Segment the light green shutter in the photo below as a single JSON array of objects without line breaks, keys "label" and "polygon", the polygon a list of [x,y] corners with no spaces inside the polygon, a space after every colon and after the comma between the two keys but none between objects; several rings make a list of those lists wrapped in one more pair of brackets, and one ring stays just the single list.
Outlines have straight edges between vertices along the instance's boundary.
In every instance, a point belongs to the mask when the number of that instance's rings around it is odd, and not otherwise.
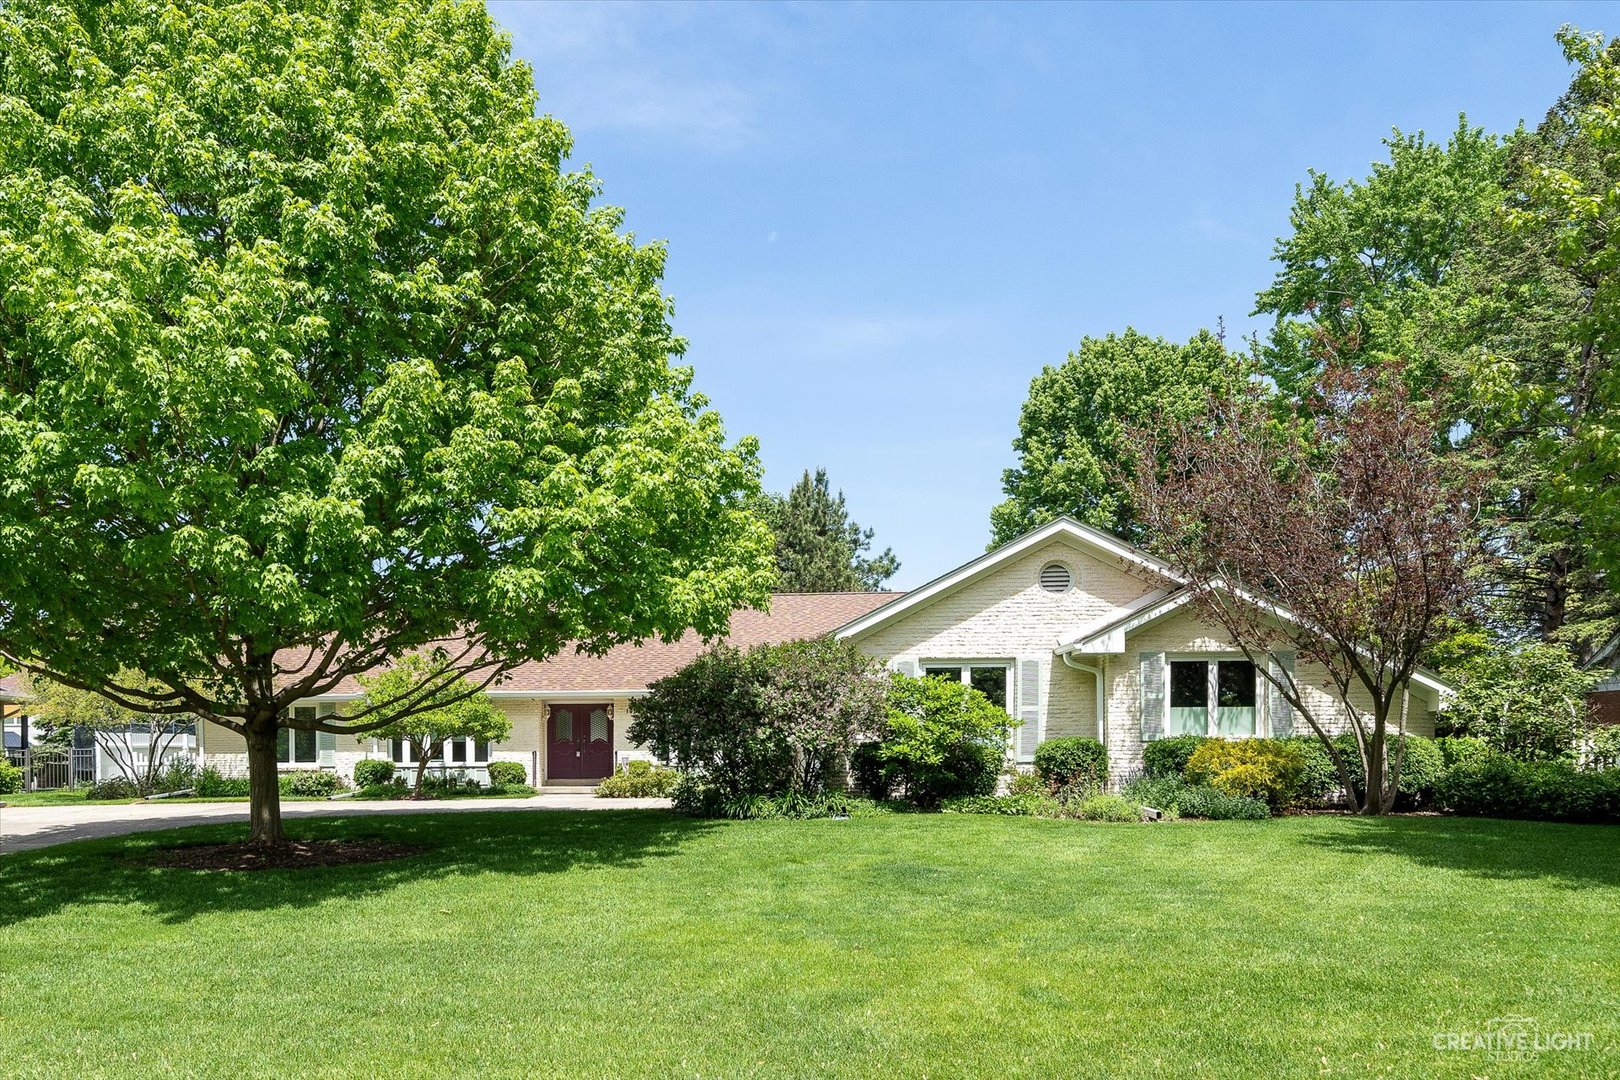
[{"label": "light green shutter", "polygon": [[1019,674],[1019,702],[1018,717],[1021,722],[1017,735],[1018,757],[1025,760],[1032,760],[1040,740],[1040,660],[1025,660],[1020,663]]},{"label": "light green shutter", "polygon": [[[1273,738],[1287,737],[1293,734],[1294,709],[1276,685],[1268,685],[1269,723],[1270,733]],[[1269,663],[1271,677],[1285,683],[1289,682],[1295,669],[1296,652],[1292,650],[1278,650],[1272,654]]]},{"label": "light green shutter", "polygon": [[1161,652],[1141,652],[1139,656],[1140,682],[1140,713],[1141,737],[1145,743],[1163,737],[1165,726],[1165,654]]}]

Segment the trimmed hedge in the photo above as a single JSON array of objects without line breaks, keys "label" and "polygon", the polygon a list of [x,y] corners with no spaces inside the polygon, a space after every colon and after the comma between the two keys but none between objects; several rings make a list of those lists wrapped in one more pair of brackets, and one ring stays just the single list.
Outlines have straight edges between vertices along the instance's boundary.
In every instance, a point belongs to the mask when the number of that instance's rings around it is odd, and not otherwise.
[{"label": "trimmed hedge", "polygon": [[1459,761],[1440,776],[1435,786],[1435,800],[1440,807],[1464,815],[1591,823],[1620,823],[1620,769],[1581,771],[1565,761],[1521,761],[1498,752]]},{"label": "trimmed hedge", "polygon": [[526,786],[528,781],[527,770],[521,762],[507,761],[493,761],[487,765],[487,775],[492,788],[501,788]]},{"label": "trimmed hedge", "polygon": [[1195,735],[1181,735],[1158,739],[1144,744],[1143,755],[1145,774],[1150,777],[1183,776],[1190,758],[1204,743],[1210,741],[1208,737]]},{"label": "trimmed hedge", "polygon": [[0,795],[21,793],[23,787],[24,779],[24,773],[22,769],[7,762],[0,761]]},{"label": "trimmed hedge", "polygon": [[642,760],[632,760],[621,770],[602,780],[595,791],[598,798],[610,798],[669,797],[673,791],[681,776],[675,769],[657,766],[650,762]]},{"label": "trimmed hedge", "polygon": [[280,792],[283,796],[314,797],[327,797],[339,791],[347,790],[349,784],[334,772],[317,770],[295,770],[281,773],[278,780]]},{"label": "trimmed hedge", "polygon": [[1102,743],[1090,737],[1062,737],[1048,740],[1038,745],[1034,759],[1035,772],[1046,785],[1054,790],[1073,789],[1098,789],[1104,784],[1108,776],[1108,754]]},{"label": "trimmed hedge", "polygon": [[1287,806],[1299,801],[1306,760],[1299,748],[1288,741],[1256,738],[1229,741],[1218,739],[1208,740],[1198,747],[1186,764],[1185,777],[1192,785],[1207,784],[1227,795],[1262,799],[1272,808]]},{"label": "trimmed hedge", "polygon": [[395,777],[396,767],[392,761],[380,759],[366,759],[355,764],[353,774],[355,786],[362,789],[391,783]]}]

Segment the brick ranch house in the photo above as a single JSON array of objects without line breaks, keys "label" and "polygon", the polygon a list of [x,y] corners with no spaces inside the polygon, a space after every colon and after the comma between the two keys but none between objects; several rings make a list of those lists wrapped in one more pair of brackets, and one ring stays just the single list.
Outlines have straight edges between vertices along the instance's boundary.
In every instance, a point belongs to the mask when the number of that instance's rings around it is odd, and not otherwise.
[{"label": "brick ranch house", "polygon": [[[1188,595],[1167,565],[1113,535],[1062,517],[989,552],[909,593],[777,594],[768,612],[737,611],[727,641],[740,647],[828,634],[851,641],[896,671],[955,677],[980,689],[1021,721],[1008,754],[1017,763],[1029,763],[1042,740],[1074,734],[1100,738],[1117,776],[1139,770],[1144,742],[1167,735],[1278,736],[1309,729],[1220,631],[1199,621],[1186,606]],[[537,785],[593,784],[630,758],[649,756],[626,737],[631,703],[655,680],[676,671],[704,648],[689,634],[678,641],[621,646],[599,657],[569,653],[519,668],[490,695],[513,720],[512,736],[495,745],[452,743],[442,765],[479,775],[490,760],[519,761]],[[362,758],[399,757],[409,750],[372,739],[289,731],[281,754],[283,769],[332,769],[347,776]],[[1430,736],[1444,684],[1424,671],[1413,680],[1406,728]],[[245,746],[236,734],[205,723],[200,739],[204,762],[235,772],[245,768]],[[1304,664],[1295,674],[1302,688],[1342,727],[1347,716],[1321,672]],[[355,684],[297,707],[339,713],[361,693]],[[1266,662],[1292,669],[1296,659],[1280,639]]]},{"label": "brick ranch house", "polygon": [[[1021,721],[1008,756],[1027,765],[1041,740],[1070,735],[1095,736],[1106,745],[1116,775],[1139,770],[1144,742],[1161,736],[1191,733],[1237,737],[1293,734],[1306,729],[1287,704],[1218,629],[1202,623],[1186,607],[1188,595],[1165,564],[1115,536],[1062,517],[907,593],[776,594],[768,611],[735,612],[727,642],[742,647],[830,634],[851,641],[896,671],[956,678],[975,686]],[[627,738],[631,704],[657,679],[677,671],[705,647],[690,633],[677,641],[621,646],[597,657],[567,652],[512,672],[490,695],[514,723],[511,737],[493,746],[454,740],[436,766],[481,775],[490,761],[518,761],[537,785],[593,784],[629,759],[650,756]],[[348,778],[359,760],[388,757],[403,765],[408,748],[382,740],[286,730],[281,749],[281,768],[334,770]],[[216,725],[202,724],[196,741],[203,763],[235,773],[247,768],[242,737]],[[1438,703],[1449,688],[1425,671],[1415,676],[1406,726],[1415,734],[1431,735]],[[1338,727],[1346,713],[1321,672],[1306,665],[1295,677]],[[339,715],[362,691],[352,681],[295,708]],[[1267,663],[1292,669],[1295,658],[1280,638]],[[15,696],[0,679],[0,700],[19,713]]]}]

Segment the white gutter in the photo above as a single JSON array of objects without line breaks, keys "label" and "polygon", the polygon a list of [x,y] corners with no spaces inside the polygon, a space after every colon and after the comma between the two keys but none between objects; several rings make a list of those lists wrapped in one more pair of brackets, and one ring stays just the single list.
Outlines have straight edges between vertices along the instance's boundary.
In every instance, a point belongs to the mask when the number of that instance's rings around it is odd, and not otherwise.
[{"label": "white gutter", "polygon": [[1107,746],[1105,717],[1106,711],[1104,692],[1104,681],[1101,663],[1093,664],[1075,661],[1069,652],[1062,652],[1061,655],[1067,667],[1092,673],[1095,681],[1095,704],[1097,735],[1097,740]]}]

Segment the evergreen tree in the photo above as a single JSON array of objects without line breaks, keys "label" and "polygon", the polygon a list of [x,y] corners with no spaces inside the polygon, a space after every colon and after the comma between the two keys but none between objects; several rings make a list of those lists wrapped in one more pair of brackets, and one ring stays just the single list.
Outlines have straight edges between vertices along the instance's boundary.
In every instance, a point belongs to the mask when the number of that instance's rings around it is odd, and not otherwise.
[{"label": "evergreen tree", "polygon": [[825,468],[818,468],[812,477],[809,469],[786,495],[766,494],[760,502],[760,514],[773,529],[780,590],[795,592],[878,591],[901,567],[891,548],[870,556],[874,532],[850,520],[843,491],[832,493]]}]

